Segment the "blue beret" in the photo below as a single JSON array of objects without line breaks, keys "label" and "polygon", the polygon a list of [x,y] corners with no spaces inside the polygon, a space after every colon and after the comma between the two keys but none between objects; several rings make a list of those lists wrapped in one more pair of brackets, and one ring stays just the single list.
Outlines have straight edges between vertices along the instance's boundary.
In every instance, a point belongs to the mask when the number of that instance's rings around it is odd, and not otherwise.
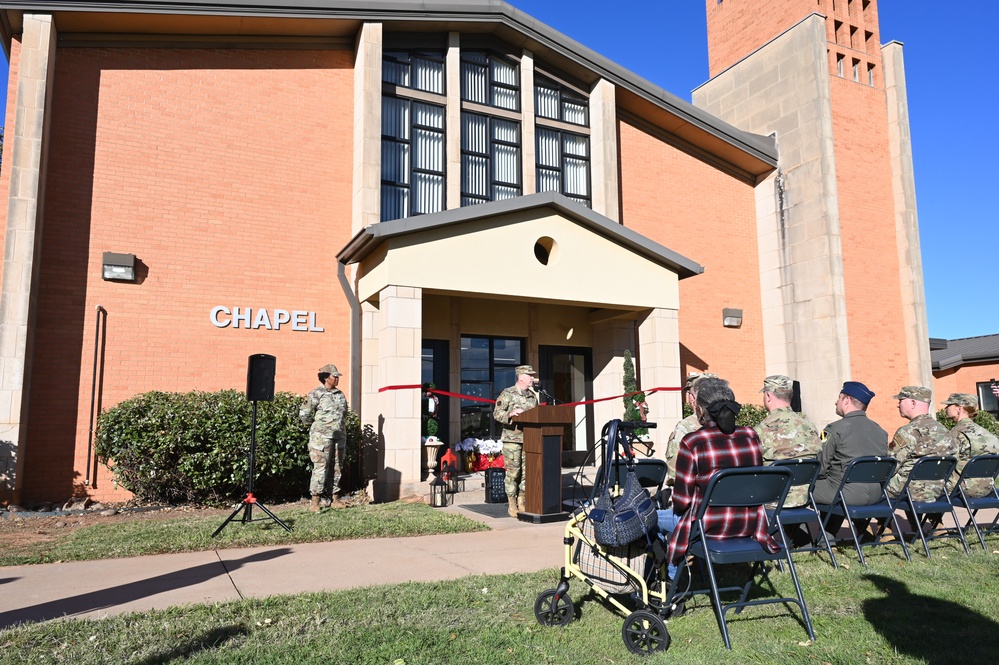
[{"label": "blue beret", "polygon": [[848,381],[843,384],[841,392],[854,398],[866,405],[870,403],[875,394],[862,383],[854,381]]}]

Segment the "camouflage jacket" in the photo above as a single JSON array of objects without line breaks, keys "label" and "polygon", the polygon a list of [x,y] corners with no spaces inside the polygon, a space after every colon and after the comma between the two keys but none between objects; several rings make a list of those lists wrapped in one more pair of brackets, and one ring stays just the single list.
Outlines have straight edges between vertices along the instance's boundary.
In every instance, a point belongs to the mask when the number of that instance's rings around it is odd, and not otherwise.
[{"label": "camouflage jacket", "polygon": [[347,408],[346,398],[342,392],[337,388],[330,390],[320,385],[308,394],[299,411],[299,416],[302,422],[311,426],[310,433],[335,438],[342,438]]},{"label": "camouflage jacket", "polygon": [[[963,471],[965,464],[974,456],[985,454],[999,454],[999,438],[976,423],[970,418],[960,420],[947,434],[955,449],[958,460],[957,473]],[[990,492],[992,488],[992,481],[988,479],[974,479],[966,482],[965,490],[969,496],[980,497]]]},{"label": "camouflage jacket", "polygon": [[496,421],[503,425],[501,441],[505,443],[523,443],[523,433],[521,426],[511,421],[510,412],[517,409],[526,410],[537,407],[539,402],[536,394],[530,389],[521,391],[514,385],[502,391],[497,399],[494,409],[493,416]]},{"label": "camouflage jacket", "polygon": [[701,429],[701,425],[695,413],[683,419],[678,422],[668,440],[665,456],[667,464],[667,477],[669,485],[673,485],[676,477],[676,469],[675,465],[681,441],[688,434],[697,431]]},{"label": "camouflage jacket", "polygon": [[[761,439],[763,459],[767,463],[782,459],[817,457],[823,446],[817,428],[800,414],[786,406],[773,411],[754,428]],[[785,506],[794,507],[806,504],[808,500],[807,487],[802,485],[791,489],[785,501]]]},{"label": "camouflage jacket", "polygon": [[[916,417],[898,429],[889,443],[889,452],[898,462],[897,472],[890,480],[887,488],[891,497],[898,497],[912,468],[919,458],[930,455],[956,455],[957,451],[953,443],[947,436],[947,429],[927,413]],[[911,484],[909,489],[911,498],[917,501],[933,501],[941,494],[944,488],[940,482],[932,481],[918,481]]]}]

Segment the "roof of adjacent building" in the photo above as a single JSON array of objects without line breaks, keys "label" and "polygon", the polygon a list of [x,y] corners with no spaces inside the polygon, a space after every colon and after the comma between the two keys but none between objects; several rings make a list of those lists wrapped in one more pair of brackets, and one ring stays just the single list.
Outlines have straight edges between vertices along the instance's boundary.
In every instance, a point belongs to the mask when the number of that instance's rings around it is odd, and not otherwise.
[{"label": "roof of adjacent building", "polygon": [[933,371],[941,371],[969,364],[999,361],[999,334],[988,335],[950,340],[931,339],[931,363]]},{"label": "roof of adjacent building", "polygon": [[420,232],[435,228],[464,224],[472,221],[531,209],[547,207],[568,217],[590,230],[646,258],[675,272],[680,280],[703,273],[704,269],[700,264],[669,249],[624,226],[613,221],[558,193],[546,192],[406,218],[369,225],[358,232],[339,253],[337,258],[340,263],[347,264],[361,261],[388,238]]},{"label": "roof of adjacent building", "polygon": [[[99,19],[106,14],[126,14],[137,16],[187,15],[210,17],[257,17],[265,19],[327,19],[383,22],[388,30],[419,24],[421,30],[459,30],[466,24],[491,24],[504,30],[497,36],[509,38],[519,37],[517,46],[528,46],[538,53],[555,55],[609,80],[626,93],[617,101],[621,107],[645,119],[665,111],[667,117],[656,117],[653,122],[680,139],[680,143],[710,162],[753,184],[777,167],[778,152],[774,137],[745,132],[698,108],[615,63],[501,0],[215,0],[211,1],[129,0],[95,2],[91,0],[1,0],[0,5],[0,32],[8,56],[11,35],[20,33],[23,14],[33,12],[72,15],[73,20],[56,21],[57,31],[69,30],[80,33],[110,31],[137,32],[136,22],[125,21],[113,29]],[[239,23],[238,35],[251,28]]]}]

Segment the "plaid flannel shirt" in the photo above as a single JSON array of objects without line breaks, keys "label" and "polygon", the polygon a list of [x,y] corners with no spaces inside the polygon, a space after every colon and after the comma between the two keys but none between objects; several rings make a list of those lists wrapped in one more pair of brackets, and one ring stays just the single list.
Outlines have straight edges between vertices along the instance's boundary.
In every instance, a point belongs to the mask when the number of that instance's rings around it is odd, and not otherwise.
[{"label": "plaid flannel shirt", "polygon": [[[673,510],[682,517],[670,540],[668,555],[670,561],[678,561],[684,557],[687,551],[694,522],[711,476],[715,470],[736,467],[759,466],[763,464],[760,440],[756,432],[750,427],[737,427],[732,434],[725,434],[712,422],[711,425],[684,437],[680,446],[676,464],[677,474],[673,494]],[[704,523],[708,535],[715,537],[737,537],[752,536],[770,552],[779,552],[779,546],[769,533],[765,510],[762,506],[758,508],[709,508],[704,515]]]}]

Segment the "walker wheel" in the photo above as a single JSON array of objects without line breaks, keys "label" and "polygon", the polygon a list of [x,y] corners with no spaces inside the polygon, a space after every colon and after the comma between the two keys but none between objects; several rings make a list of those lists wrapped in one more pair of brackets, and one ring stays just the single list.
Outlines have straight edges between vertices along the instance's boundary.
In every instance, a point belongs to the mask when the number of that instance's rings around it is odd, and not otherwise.
[{"label": "walker wheel", "polygon": [[534,608],[536,618],[541,625],[565,627],[570,623],[574,615],[574,607],[571,599],[567,593],[558,597],[556,589],[550,589],[543,592],[538,596]]},{"label": "walker wheel", "polygon": [[640,655],[650,655],[656,652],[665,651],[670,647],[671,639],[666,626],[662,619],[654,613],[644,610],[637,610],[628,616],[624,623],[622,630],[622,637],[626,647],[630,652]]}]

